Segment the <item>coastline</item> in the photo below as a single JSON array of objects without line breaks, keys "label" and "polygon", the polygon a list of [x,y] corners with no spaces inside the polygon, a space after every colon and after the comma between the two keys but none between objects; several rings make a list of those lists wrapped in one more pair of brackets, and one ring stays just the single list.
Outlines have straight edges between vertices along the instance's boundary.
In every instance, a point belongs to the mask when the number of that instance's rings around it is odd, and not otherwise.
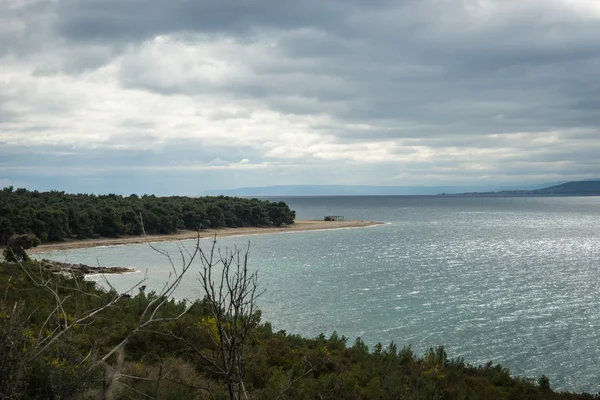
[{"label": "coastline", "polygon": [[[218,237],[223,237],[256,235],[291,232],[297,232],[317,230],[340,229],[366,227],[385,224],[383,222],[359,220],[333,221],[311,220],[298,220],[293,225],[278,227],[251,227],[207,229],[200,232],[200,238],[209,238],[217,234]],[[96,247],[103,246],[133,244],[149,242],[158,242],[193,239],[197,237],[198,232],[186,230],[173,234],[159,234],[143,236],[132,236],[115,238],[84,239],[59,242],[46,243],[30,249],[27,252],[31,254],[55,251]]]}]

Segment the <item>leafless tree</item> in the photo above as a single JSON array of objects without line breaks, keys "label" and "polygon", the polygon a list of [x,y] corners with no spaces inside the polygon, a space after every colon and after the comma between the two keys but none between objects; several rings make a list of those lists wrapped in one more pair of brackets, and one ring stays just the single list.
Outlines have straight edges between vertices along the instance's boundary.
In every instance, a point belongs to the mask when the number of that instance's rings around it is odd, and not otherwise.
[{"label": "leafless tree", "polygon": [[[258,275],[257,271],[250,273],[248,267],[249,245],[245,250],[236,248],[232,250],[218,251],[218,257],[215,257],[216,235],[209,254],[200,251],[200,259],[202,266],[200,273],[200,283],[210,305],[210,310],[218,328],[219,340],[215,343],[219,350],[219,358],[221,370],[226,377],[228,391],[231,399],[240,399],[243,395],[247,399],[247,393],[244,384],[244,349],[250,330],[258,324],[257,309],[257,299],[265,292],[259,290]],[[220,267],[220,273],[214,270]]]},{"label": "leafless tree", "polygon": [[203,322],[213,346],[212,350],[198,348],[186,336],[185,329],[178,332],[168,332],[171,336],[185,343],[197,356],[208,364],[210,371],[224,378],[230,400],[247,399],[249,395],[244,384],[244,352],[249,333],[259,322],[260,317],[257,311],[257,299],[265,292],[259,289],[258,273],[249,271],[248,265],[249,247],[222,250],[217,248],[217,239],[216,234],[209,251],[197,247],[200,263],[199,282],[207,303],[210,316]]}]

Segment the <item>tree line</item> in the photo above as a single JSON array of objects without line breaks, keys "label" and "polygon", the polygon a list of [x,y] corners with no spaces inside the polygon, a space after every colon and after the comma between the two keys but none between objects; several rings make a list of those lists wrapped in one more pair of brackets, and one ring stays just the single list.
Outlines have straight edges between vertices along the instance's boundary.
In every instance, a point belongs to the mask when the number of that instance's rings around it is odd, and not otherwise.
[{"label": "tree line", "polygon": [[215,197],[189,197],[181,196],[159,197],[152,195],[139,196],[134,194],[126,197],[114,194],[103,195],[81,194],[70,194],[60,191],[40,192],[8,187],[0,190],[0,245],[5,245],[10,237],[15,234],[34,234],[41,242],[58,241],[73,238],[117,237],[121,235],[139,235],[145,232],[151,234],[170,234],[182,229],[195,230],[207,228],[256,226],[257,227],[279,226],[294,223],[295,213],[285,202],[272,202],[265,200],[219,196]]}]

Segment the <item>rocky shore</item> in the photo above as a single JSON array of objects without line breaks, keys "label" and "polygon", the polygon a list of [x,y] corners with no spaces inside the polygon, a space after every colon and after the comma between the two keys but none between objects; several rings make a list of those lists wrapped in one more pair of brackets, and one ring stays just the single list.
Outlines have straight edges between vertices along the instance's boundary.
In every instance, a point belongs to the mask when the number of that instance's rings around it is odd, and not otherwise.
[{"label": "rocky shore", "polygon": [[72,264],[44,259],[39,262],[41,267],[53,273],[62,273],[71,274],[76,273],[85,275],[96,274],[118,274],[135,272],[135,269],[120,267],[94,267],[83,264]]}]

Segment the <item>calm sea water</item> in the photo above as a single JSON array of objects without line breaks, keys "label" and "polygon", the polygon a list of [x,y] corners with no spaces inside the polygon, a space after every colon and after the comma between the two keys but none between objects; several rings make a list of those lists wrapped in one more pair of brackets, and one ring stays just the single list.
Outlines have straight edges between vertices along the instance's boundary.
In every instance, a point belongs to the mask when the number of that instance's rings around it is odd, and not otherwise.
[{"label": "calm sea water", "polygon": [[[600,392],[600,198],[463,198],[417,197],[282,197],[297,213],[298,219],[315,219],[327,214],[343,215],[347,218],[386,221],[387,225],[365,228],[228,238],[218,240],[222,247],[251,243],[251,268],[258,269],[261,282],[266,292],[259,302],[265,319],[272,322],[275,328],[312,337],[322,332],[329,334],[334,330],[354,340],[358,335],[369,344],[395,342],[400,346],[410,344],[420,354],[430,346],[445,344],[451,357],[463,356],[466,362],[477,364],[492,360],[509,368],[514,375],[536,377],[546,373],[555,389]],[[142,244],[45,253],[42,257],[97,265],[134,267],[149,272],[148,288],[157,288],[165,281],[169,268],[166,259]],[[201,296],[195,269],[183,284],[176,296],[192,298]],[[108,277],[118,290],[124,290],[140,278],[141,274]],[[158,246],[176,255],[178,251],[174,243],[162,243]]]}]

